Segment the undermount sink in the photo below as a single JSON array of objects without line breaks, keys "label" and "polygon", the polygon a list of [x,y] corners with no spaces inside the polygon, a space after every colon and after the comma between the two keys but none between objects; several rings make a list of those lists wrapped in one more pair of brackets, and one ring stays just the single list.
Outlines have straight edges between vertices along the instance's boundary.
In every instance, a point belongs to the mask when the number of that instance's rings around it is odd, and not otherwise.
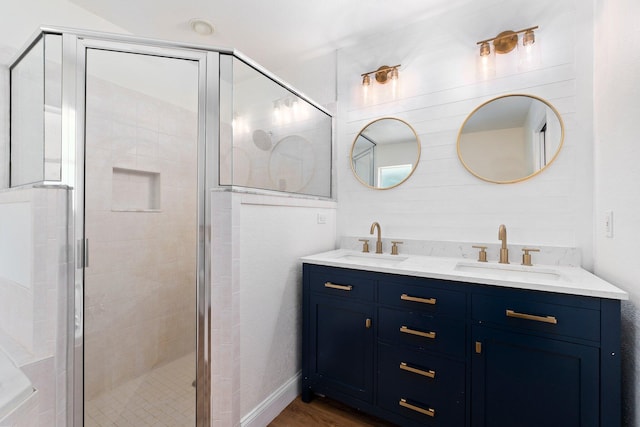
[{"label": "undermount sink", "polygon": [[396,264],[405,260],[409,257],[405,256],[393,255],[382,254],[364,253],[348,253],[342,255],[337,258],[339,259],[363,264],[372,265],[390,265]]},{"label": "undermount sink", "polygon": [[568,280],[562,275],[553,269],[518,265],[504,264],[474,263],[464,262],[458,262],[455,267],[456,271],[485,275],[495,277],[506,280],[530,279],[551,280]]}]

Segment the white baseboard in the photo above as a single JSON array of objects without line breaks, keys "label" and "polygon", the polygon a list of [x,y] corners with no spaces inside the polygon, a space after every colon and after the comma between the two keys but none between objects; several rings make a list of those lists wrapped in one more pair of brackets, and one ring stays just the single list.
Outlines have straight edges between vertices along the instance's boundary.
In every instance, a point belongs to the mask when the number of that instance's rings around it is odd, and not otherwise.
[{"label": "white baseboard", "polygon": [[298,372],[295,376],[290,379],[275,391],[250,412],[241,419],[240,427],[265,427],[279,415],[301,392],[301,372]]}]

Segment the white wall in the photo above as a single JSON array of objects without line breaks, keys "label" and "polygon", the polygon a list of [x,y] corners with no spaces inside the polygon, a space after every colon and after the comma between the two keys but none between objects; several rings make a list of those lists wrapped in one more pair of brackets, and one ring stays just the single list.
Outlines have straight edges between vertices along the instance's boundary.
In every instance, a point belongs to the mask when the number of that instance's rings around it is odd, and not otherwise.
[{"label": "white wall", "polygon": [[[592,8],[589,2],[546,0],[534,2],[522,0],[488,0],[460,9],[453,9],[434,19],[393,32],[388,31],[359,45],[341,50],[338,57],[338,119],[337,160],[339,188],[338,235],[365,235],[373,220],[381,222],[383,236],[436,240],[495,242],[499,223],[506,224],[511,243],[581,247],[585,266],[591,265],[592,141],[591,44],[577,42],[577,37],[588,40],[592,30]],[[534,179],[516,184],[498,185],[480,181],[467,172],[457,158],[456,145],[458,130],[469,113],[483,102],[496,96],[511,93],[525,93],[545,98],[558,109],[566,126],[565,146],[554,164]],[[415,128],[422,142],[421,160],[412,177],[398,188],[388,191],[375,191],[363,187],[353,176],[348,163],[350,145],[360,129],[372,120],[384,116],[403,118]],[[505,30],[525,28],[534,25],[541,26],[536,36],[541,44],[542,58],[541,68],[529,72],[505,71],[499,67],[495,78],[485,81],[477,81],[475,67],[478,50],[476,42]],[[390,95],[390,85],[373,85],[367,101],[363,100],[360,74],[384,64],[402,64],[396,98]]]},{"label": "white wall", "polygon": [[[10,78],[10,73],[8,67],[0,65],[0,97],[3,101],[0,104],[0,188],[6,188],[9,184],[9,143],[10,121],[9,117],[10,103],[9,104],[10,90],[9,84]],[[13,51],[12,49],[4,48],[0,47],[0,64],[2,64],[9,61]]]},{"label": "white wall", "polygon": [[[212,191],[212,322],[211,326],[212,358],[212,426],[222,427],[240,425],[250,427],[267,425],[299,392],[298,374],[301,368],[301,265],[299,257],[335,248],[335,203],[330,201],[300,199],[279,195],[262,195],[224,191]],[[318,224],[318,213],[326,217],[326,224]]]},{"label": "white wall", "polygon": [[518,128],[498,129],[489,131],[467,132],[460,135],[460,152],[468,167],[480,176],[493,180],[502,181],[516,180],[532,173],[532,166],[530,160],[527,156],[527,149],[532,146],[531,142],[526,140],[527,133],[523,127]]},{"label": "white wall", "polygon": [[[595,273],[627,291],[631,299],[622,305],[623,343],[622,355],[623,373],[623,426],[636,426],[640,424],[640,365],[640,311],[638,307],[640,303],[640,265],[637,260],[638,240],[640,233],[640,193],[638,187],[640,180],[640,147],[637,136],[640,113],[640,30],[640,3],[635,0],[597,0],[596,4],[595,33],[595,76],[594,80],[595,134],[595,209],[594,235],[595,245]],[[614,225],[612,238],[606,237],[604,229],[604,214],[608,209],[613,211]]]},{"label": "white wall", "polygon": [[127,33],[122,29],[66,0],[21,0],[19,1],[5,1],[2,5],[2,14],[0,14],[0,47],[9,47],[16,50],[23,47],[40,26],[57,26],[123,33]]},{"label": "white wall", "polygon": [[337,64],[337,55],[335,51],[334,52],[301,62],[295,66],[271,71],[286,82],[312,99],[312,100],[326,108],[331,112],[335,112],[335,107],[337,93],[336,88],[337,77],[335,72]]},{"label": "white wall", "polygon": [[32,288],[32,272],[33,246],[32,238],[33,234],[31,216],[31,203],[27,202],[15,202],[13,203],[0,203],[0,218],[4,218],[0,225],[0,235],[4,237],[0,242],[0,271],[3,277],[28,290]]},{"label": "white wall", "polygon": [[[240,326],[241,330],[240,347],[240,386],[241,412],[244,417],[257,407],[279,387],[298,374],[301,368],[302,290],[302,271],[299,257],[335,248],[335,210],[332,203],[274,197],[244,196],[240,216]],[[318,214],[324,215],[326,223],[318,224]]]}]

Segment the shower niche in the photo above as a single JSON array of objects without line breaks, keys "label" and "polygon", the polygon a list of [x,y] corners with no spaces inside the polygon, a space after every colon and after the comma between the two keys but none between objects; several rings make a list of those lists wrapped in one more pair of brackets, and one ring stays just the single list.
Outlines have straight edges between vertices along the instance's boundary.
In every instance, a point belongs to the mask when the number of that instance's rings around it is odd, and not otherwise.
[{"label": "shower niche", "polygon": [[128,211],[159,212],[161,209],[160,196],[160,173],[113,167],[112,176],[112,211]]},{"label": "shower niche", "polygon": [[[62,361],[59,382],[64,383],[64,365],[73,366],[74,386],[68,388],[68,425],[93,424],[106,413],[132,420],[141,405],[151,412],[150,402],[174,402],[175,425],[209,425],[212,398],[211,375],[211,191],[238,191],[321,199],[332,198],[332,114],[233,49],[223,50],[116,35],[44,27],[10,66],[11,90],[10,187],[27,189],[35,186],[68,191],[68,242],[62,262],[69,264],[69,285],[59,291],[67,294],[66,304],[59,305],[59,319],[67,322],[66,362]],[[150,389],[152,384],[175,382],[169,389],[182,393],[179,397]],[[155,374],[169,376],[158,380]]]}]

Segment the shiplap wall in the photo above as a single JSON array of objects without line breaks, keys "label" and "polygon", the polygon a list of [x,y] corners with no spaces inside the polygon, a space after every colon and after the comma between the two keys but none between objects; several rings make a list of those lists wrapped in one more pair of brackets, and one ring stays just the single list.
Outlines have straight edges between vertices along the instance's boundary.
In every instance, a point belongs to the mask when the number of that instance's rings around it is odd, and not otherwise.
[{"label": "shiplap wall", "polygon": [[[340,50],[338,54],[338,122],[337,127],[338,235],[367,235],[372,221],[380,221],[385,237],[438,240],[493,242],[497,240],[498,224],[506,223],[510,242],[531,245],[577,246],[583,249],[583,265],[591,265],[592,229],[592,57],[593,12],[591,3],[568,0],[514,1],[485,0],[450,11],[434,19],[395,30],[389,29],[359,45]],[[459,128],[469,113],[481,103],[496,96],[511,93],[526,93],[547,99],[559,110],[565,125],[566,136],[561,154],[550,168],[529,181],[507,185],[492,184],[477,179],[464,169],[457,157],[456,144]],[[422,155],[415,173],[406,183],[392,190],[378,191],[365,188],[352,175],[348,157],[351,144],[360,129],[372,120],[385,116],[400,117],[412,124],[421,139]],[[538,38],[543,59],[538,68],[524,72],[508,66],[506,57],[498,57],[496,77],[485,81],[476,77],[477,41],[508,29],[517,30],[539,24]],[[360,74],[383,65],[393,65],[402,63],[396,97],[392,97],[390,85],[373,85],[366,101],[360,85]]]}]

